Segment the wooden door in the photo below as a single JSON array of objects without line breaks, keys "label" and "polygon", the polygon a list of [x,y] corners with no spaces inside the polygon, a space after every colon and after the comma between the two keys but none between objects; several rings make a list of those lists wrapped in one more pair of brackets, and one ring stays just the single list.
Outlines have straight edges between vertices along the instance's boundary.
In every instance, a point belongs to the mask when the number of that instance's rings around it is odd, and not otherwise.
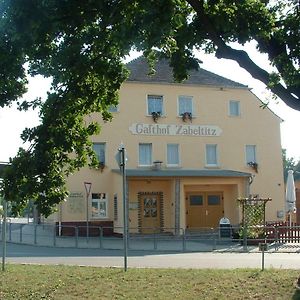
[{"label": "wooden door", "polygon": [[206,227],[213,227],[215,228],[219,226],[219,221],[223,215],[223,196],[221,192],[200,192],[198,193],[191,193],[187,194],[186,201],[186,218],[187,228],[194,229]]},{"label": "wooden door", "polygon": [[223,216],[224,215],[223,211],[223,198],[222,193],[206,193],[206,211],[207,209],[206,216],[206,227],[211,227],[215,228],[219,226],[219,222],[220,220]]},{"label": "wooden door", "polygon": [[190,228],[198,228],[205,227],[205,194],[203,193],[192,193],[194,194],[190,194],[186,197],[187,203],[186,201],[187,208],[186,212],[187,220],[187,227]]},{"label": "wooden door", "polygon": [[159,204],[160,199],[159,195],[151,194],[146,194],[142,196],[141,203],[141,232],[144,233],[153,233],[158,231],[160,227],[160,202]]}]

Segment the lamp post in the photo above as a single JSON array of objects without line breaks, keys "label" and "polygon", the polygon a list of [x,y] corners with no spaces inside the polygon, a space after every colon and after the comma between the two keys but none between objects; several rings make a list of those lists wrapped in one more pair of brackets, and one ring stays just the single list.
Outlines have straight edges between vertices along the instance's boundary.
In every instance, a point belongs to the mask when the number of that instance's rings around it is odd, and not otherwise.
[{"label": "lamp post", "polygon": [[127,159],[126,154],[126,150],[123,144],[121,144],[115,157],[118,164],[122,173],[122,178],[123,198],[123,233],[124,253],[124,270],[126,273],[127,269],[127,265],[128,247],[128,213],[127,209],[126,192],[126,163]]},{"label": "lamp post", "polygon": [[2,271],[5,271],[6,253],[6,227],[7,219],[7,201],[3,198],[3,211],[2,228]]},{"label": "lamp post", "polygon": [[7,207],[7,201],[3,200],[3,216],[2,233],[2,271],[5,271],[6,252],[6,229]]},{"label": "lamp post", "polygon": [[[3,205],[3,211],[2,230],[2,271],[5,271],[6,253],[6,234],[7,216],[7,202],[5,198],[5,194],[3,192],[3,197],[2,201]],[[9,164],[11,163],[6,163],[2,164],[2,163],[0,164],[1,168],[0,169],[1,173],[2,173],[3,169],[11,165]],[[3,182],[3,179],[1,175],[3,174],[0,174],[0,183],[2,186]]]},{"label": "lamp post", "polygon": [[91,190],[92,183],[88,182],[84,182],[84,184],[86,192],[86,240],[88,243],[89,231],[89,204],[88,206],[89,202],[89,197]]}]

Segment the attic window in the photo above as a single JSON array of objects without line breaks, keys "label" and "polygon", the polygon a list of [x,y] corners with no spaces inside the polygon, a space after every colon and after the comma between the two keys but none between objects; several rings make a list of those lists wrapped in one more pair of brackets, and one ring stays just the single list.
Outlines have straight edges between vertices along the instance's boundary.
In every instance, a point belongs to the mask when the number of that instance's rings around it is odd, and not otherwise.
[{"label": "attic window", "polygon": [[229,116],[231,116],[235,117],[240,116],[240,101],[232,100],[229,103]]}]

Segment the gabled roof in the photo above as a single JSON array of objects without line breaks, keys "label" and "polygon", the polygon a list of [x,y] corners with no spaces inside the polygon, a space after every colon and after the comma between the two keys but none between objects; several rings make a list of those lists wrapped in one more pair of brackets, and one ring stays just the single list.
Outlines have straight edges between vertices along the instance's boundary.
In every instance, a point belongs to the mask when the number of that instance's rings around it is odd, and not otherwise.
[{"label": "gabled roof", "polygon": [[[146,58],[141,56],[126,64],[126,65],[130,72],[129,79],[128,77],[127,81],[132,82],[155,83],[175,83],[173,76],[173,71],[169,64],[167,59],[160,59],[155,66],[156,74],[149,76],[149,67]],[[200,68],[197,70],[189,70],[189,78],[181,83],[182,84],[203,85],[223,87],[238,88],[247,88],[247,86],[215,74],[206,70]]]}]

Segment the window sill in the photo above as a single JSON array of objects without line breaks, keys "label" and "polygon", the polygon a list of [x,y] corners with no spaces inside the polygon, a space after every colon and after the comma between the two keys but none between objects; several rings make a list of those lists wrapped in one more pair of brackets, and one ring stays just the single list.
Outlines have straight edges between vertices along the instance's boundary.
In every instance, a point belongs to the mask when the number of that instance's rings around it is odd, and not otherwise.
[{"label": "window sill", "polygon": [[[164,114],[162,115],[161,115],[157,118],[165,118],[168,116]],[[145,115],[145,117],[148,117],[153,118],[153,116],[151,115]]]},{"label": "window sill", "polygon": [[205,168],[210,169],[219,169],[222,168],[218,165],[205,165]]},{"label": "window sill", "polygon": [[153,165],[138,165],[137,168],[145,169],[149,169],[153,167]]},{"label": "window sill", "polygon": [[172,164],[168,165],[167,163],[166,168],[171,169],[181,169],[182,168],[181,165],[170,165]]},{"label": "window sill", "polygon": [[[192,120],[191,121],[198,118],[196,117],[198,116],[193,115],[192,116]],[[183,120],[183,117],[181,116],[177,116],[177,119],[179,119]],[[187,120],[188,120],[188,119],[187,118]]]},{"label": "window sill", "polygon": [[250,161],[252,162],[246,163],[246,167],[250,167],[252,166],[248,164],[250,163],[254,163],[258,165],[258,162],[254,161]]}]

